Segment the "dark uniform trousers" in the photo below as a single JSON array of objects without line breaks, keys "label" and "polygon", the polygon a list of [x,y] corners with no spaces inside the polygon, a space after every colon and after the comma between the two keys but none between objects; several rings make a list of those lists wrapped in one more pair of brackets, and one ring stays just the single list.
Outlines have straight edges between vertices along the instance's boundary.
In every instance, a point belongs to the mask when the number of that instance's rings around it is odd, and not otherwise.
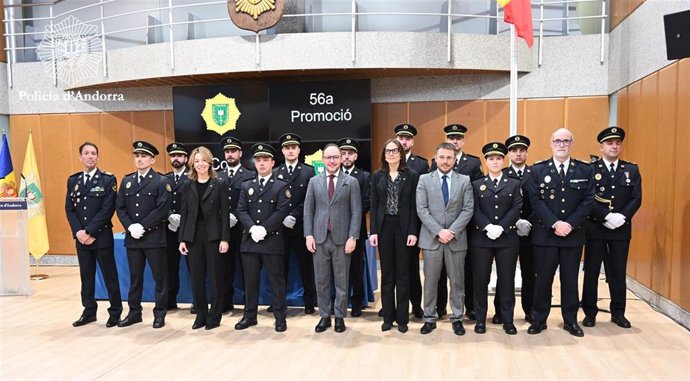
[{"label": "dark uniform trousers", "polygon": [[[422,310],[422,286],[420,274],[419,259],[420,249],[416,246],[413,246],[410,251],[409,269],[408,271],[410,278],[409,288],[410,292],[410,300],[413,310]],[[410,168],[420,175],[429,173],[429,167],[427,159],[417,155],[411,154],[406,164]],[[417,224],[421,227],[421,221]],[[446,300],[447,298],[447,291],[446,293]]]},{"label": "dark uniform trousers", "polygon": [[[469,242],[470,252],[473,265],[473,279],[474,307],[477,321],[485,321],[487,316],[488,292],[492,263],[495,257],[497,273],[497,289],[502,295],[498,310],[506,323],[512,322],[515,303],[514,284],[519,242],[514,223],[519,219],[522,206],[521,182],[504,175],[495,187],[489,176],[472,182],[475,202],[475,209],[472,223],[473,227]],[[502,234],[494,241],[486,236],[484,228],[490,224],[499,225],[504,229]]]},{"label": "dark uniform trousers", "polygon": [[130,225],[137,223],[141,224],[146,232],[140,239],[135,239],[126,230],[125,242],[130,272],[130,289],[128,299],[129,311],[128,316],[132,317],[141,316],[142,310],[141,304],[145,264],[148,261],[155,283],[155,306],[153,311],[154,317],[165,317],[168,303],[168,280],[166,242],[167,219],[171,204],[170,193],[172,189],[166,178],[151,169],[139,184],[137,178],[138,172],[124,176],[117,197],[117,214],[123,226],[128,229]]},{"label": "dark uniform trousers", "polygon": [[[531,315],[534,297],[534,290],[536,279],[533,254],[532,236],[531,232],[526,236],[519,236],[519,250],[518,254],[522,284],[520,296],[522,309],[526,317]],[[522,178],[516,173],[512,167],[508,167],[503,170],[503,174],[511,178],[521,180],[523,193],[523,204],[520,219],[530,220],[532,211],[527,194],[526,186],[531,170],[529,166],[524,166],[524,174]],[[494,306],[497,317],[501,318],[500,297],[502,296],[497,288],[494,299]]]},{"label": "dark uniform trousers", "polygon": [[79,230],[85,230],[97,239],[90,245],[84,245],[76,241],[77,256],[79,265],[81,284],[81,301],[84,308],[82,315],[87,317],[96,316],[98,306],[95,297],[95,285],[96,265],[100,267],[104,277],[110,304],[108,311],[111,317],[120,317],[122,310],[122,305],[117,270],[114,257],[113,235],[111,219],[115,211],[116,191],[116,178],[110,174],[104,173],[97,169],[92,178],[84,185],[83,171],[73,175],[68,180],[65,208],[68,220],[74,237]]},{"label": "dark uniform trousers", "polygon": [[307,164],[301,163],[297,163],[293,169],[292,174],[288,174],[288,169],[286,164],[284,164],[274,170],[274,176],[289,183],[286,188],[290,194],[288,202],[289,215],[293,216],[296,220],[296,225],[292,228],[283,228],[284,250],[286,254],[283,259],[284,275],[285,282],[287,286],[289,270],[289,255],[293,254],[297,256],[299,271],[303,285],[303,298],[305,308],[314,308],[316,301],[316,294],[314,277],[313,256],[306,248],[303,230],[303,216],[304,200],[307,188],[310,178],[314,176],[315,172],[313,167]]},{"label": "dark uniform trousers", "polygon": [[[287,314],[286,291],[286,285],[284,269],[285,253],[283,227],[282,223],[290,210],[289,201],[291,193],[287,188],[288,184],[284,180],[271,176],[266,185],[261,187],[257,177],[242,184],[242,190],[237,208],[238,218],[243,227],[243,234],[241,248],[242,264],[245,282],[245,306],[243,318],[249,321],[256,321],[260,284],[260,272],[262,267],[266,270],[272,292],[272,304],[274,317],[278,320],[284,320]],[[257,225],[262,226],[267,230],[267,235],[263,240],[256,242],[252,239],[249,231],[251,227]]]},{"label": "dark uniform trousers", "polygon": [[[627,261],[632,229],[631,222],[633,217],[641,205],[642,192],[641,185],[641,178],[638,166],[620,159],[615,172],[611,173],[601,159],[593,164],[592,178],[597,196],[593,205],[590,220],[587,225],[587,239],[585,251],[584,269],[585,273],[582,297],[582,308],[587,316],[596,316],[597,312],[598,284],[602,262],[604,262],[611,298],[610,309],[612,316],[623,316],[626,308],[626,275]],[[625,224],[618,228],[613,230],[604,227],[605,217],[611,212],[623,214],[626,218]]]},{"label": "dark uniform trousers", "polygon": [[367,171],[354,167],[350,171],[349,175],[356,178],[360,186],[362,205],[362,218],[360,230],[360,235],[356,242],[356,246],[354,250],[350,255],[351,257],[349,275],[349,281],[352,291],[350,301],[353,308],[360,308],[366,304],[365,300],[364,283],[364,258],[368,233],[366,222],[366,214],[370,208],[371,174]]},{"label": "dark uniform trousers", "polygon": [[[576,323],[578,304],[578,277],[580,260],[585,239],[584,223],[591,210],[594,197],[593,183],[589,181],[591,173],[589,164],[571,158],[569,167],[563,179],[561,179],[552,159],[536,163],[532,168],[531,180],[527,184],[530,201],[534,214],[532,233],[536,279],[532,316],[536,324],[545,323],[550,313],[551,305],[552,285],[556,270],[560,266],[559,272],[561,285],[561,310],[564,323],[569,324]],[[558,237],[552,227],[559,220],[569,223],[574,229],[567,237]]]},{"label": "dark uniform trousers", "polygon": [[[477,180],[483,177],[480,159],[476,156],[463,153],[454,166],[453,170],[458,173],[469,176],[471,181]],[[464,270],[465,300],[465,306],[469,306],[467,310],[469,314],[470,308],[474,308],[474,295],[473,288],[474,284],[473,277],[471,248],[468,247],[468,251],[465,258]],[[445,310],[448,302],[448,293],[447,274],[444,263],[441,271],[437,291],[437,311],[440,317]],[[431,171],[435,171],[438,167],[432,158]],[[467,233],[469,241],[473,232],[469,229]]]},{"label": "dark uniform trousers", "polygon": [[[242,268],[241,261],[240,248],[242,240],[242,225],[238,220],[238,223],[230,229],[229,249],[227,253],[221,256],[222,280],[223,296],[222,294],[223,306],[223,311],[228,311],[234,309],[234,290],[235,275],[237,267]],[[218,171],[219,178],[227,186],[230,210],[238,219],[237,207],[242,187],[242,183],[255,177],[256,173],[244,167],[240,166],[231,178],[227,171]]]},{"label": "dark uniform trousers", "polygon": [[[167,257],[168,277],[168,308],[172,308],[177,306],[177,296],[180,290],[179,265],[181,256],[179,249],[178,232],[166,228]],[[174,176],[174,172],[168,172],[166,176],[172,188],[171,197],[171,214],[179,214],[181,206],[182,197],[188,186],[186,171],[175,183]],[[184,256],[187,266],[189,272],[191,270],[190,266],[189,257]]]}]

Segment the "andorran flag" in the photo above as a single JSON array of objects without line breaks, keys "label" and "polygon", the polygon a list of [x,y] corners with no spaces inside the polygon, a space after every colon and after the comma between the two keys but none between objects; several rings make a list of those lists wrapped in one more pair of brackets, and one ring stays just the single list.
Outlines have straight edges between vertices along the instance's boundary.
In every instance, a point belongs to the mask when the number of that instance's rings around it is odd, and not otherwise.
[{"label": "andorran flag", "polygon": [[10,152],[6,135],[3,132],[2,141],[2,146],[0,146],[0,198],[13,198],[18,197],[17,184],[13,168]]},{"label": "andorran flag", "polygon": [[23,167],[20,197],[25,197],[27,201],[28,211],[28,221],[29,251],[32,256],[37,260],[49,251],[49,244],[43,194],[31,134],[29,136]]},{"label": "andorran flag", "polygon": [[531,0],[498,0],[498,2],[504,9],[504,21],[515,26],[517,35],[525,40],[530,49],[533,45],[533,29],[531,5]]}]

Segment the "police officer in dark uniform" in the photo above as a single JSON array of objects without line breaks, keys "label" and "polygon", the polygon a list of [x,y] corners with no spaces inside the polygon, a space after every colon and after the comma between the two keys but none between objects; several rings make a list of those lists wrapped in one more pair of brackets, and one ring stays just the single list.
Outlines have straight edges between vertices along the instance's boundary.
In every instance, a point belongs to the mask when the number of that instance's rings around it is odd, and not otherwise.
[{"label": "police officer in dark uniform", "polygon": [[574,336],[580,337],[585,335],[576,320],[578,307],[578,277],[580,260],[585,238],[584,224],[591,210],[594,199],[594,189],[591,180],[591,169],[588,163],[571,158],[570,154],[574,139],[571,131],[562,128],[555,131],[551,137],[552,158],[534,164],[527,188],[533,213],[532,240],[535,254],[536,281],[532,317],[533,321],[528,330],[528,334],[537,334],[548,327],[546,323],[551,307],[552,284],[556,269],[560,266],[561,296],[561,310],[564,323],[564,329]]},{"label": "police officer in dark uniform", "polygon": [[170,195],[172,188],[166,177],[156,172],[152,167],[159,152],[152,144],[144,141],[135,141],[133,145],[134,149],[134,160],[137,171],[124,176],[117,197],[116,210],[121,223],[127,230],[125,238],[131,281],[128,299],[129,313],[117,326],[123,327],[142,322],[142,308],[141,304],[145,264],[149,263],[155,282],[154,328],[164,327],[168,300],[168,283],[166,243],[166,228],[169,211],[172,203]]},{"label": "police officer in dark uniform", "polygon": [[[526,321],[531,322],[531,313],[533,302],[534,290],[534,286],[536,279],[535,275],[532,245],[531,238],[531,222],[529,221],[532,211],[527,194],[526,185],[532,168],[526,164],[530,140],[526,136],[520,135],[515,135],[508,138],[505,143],[508,149],[508,156],[510,161],[510,165],[503,169],[503,174],[510,178],[521,181],[522,185],[523,197],[522,208],[519,219],[516,224],[516,228],[520,243],[519,252],[520,269],[522,282],[521,293],[521,303]],[[492,324],[503,324],[503,319],[500,312],[500,294],[497,288],[494,300],[494,305],[496,313],[492,319]]]},{"label": "police officer in dark uniform", "polygon": [[[427,159],[412,153],[411,149],[414,145],[414,138],[417,134],[416,128],[410,124],[400,124],[394,128],[396,139],[402,144],[406,157],[406,166],[421,175],[429,172],[429,165]],[[410,250],[415,257],[409,262],[410,266],[409,272],[410,276],[410,301],[412,305],[412,311],[414,316],[419,319],[423,318],[422,299],[422,286],[420,277],[419,258],[419,250]],[[441,274],[445,277],[445,273]],[[447,298],[447,290],[446,292],[446,300]]]},{"label": "police officer in dark uniform", "polygon": [[230,203],[230,247],[227,253],[221,257],[221,262],[223,269],[223,277],[222,281],[223,293],[223,307],[222,312],[225,313],[234,310],[234,285],[236,269],[236,265],[240,260],[240,248],[242,240],[242,226],[237,217],[237,208],[240,194],[242,187],[242,183],[247,180],[252,179],[256,176],[255,172],[243,166],[241,160],[243,151],[242,149],[243,143],[235,137],[230,136],[222,139],[220,143],[223,149],[225,159],[227,166],[225,169],[219,169],[217,173],[219,178],[228,188],[228,195]]},{"label": "police officer in dark uniform", "polygon": [[626,296],[626,270],[628,253],[631,236],[631,220],[641,205],[642,198],[641,177],[638,165],[619,159],[623,141],[625,137],[625,131],[619,127],[608,127],[597,135],[603,157],[592,164],[595,199],[587,226],[587,238],[584,265],[585,276],[581,303],[585,316],[582,324],[586,327],[592,327],[596,324],[597,306],[597,289],[602,261],[606,262],[606,275],[611,297],[610,309],[612,322],[623,328],[630,328],[632,324],[625,318]]},{"label": "police officer in dark uniform", "polygon": [[314,278],[313,258],[304,245],[303,220],[304,199],[310,178],[315,175],[314,168],[307,164],[299,162],[299,157],[301,150],[301,137],[293,133],[286,133],[279,137],[282,153],[286,162],[273,170],[274,177],[288,182],[288,189],[291,195],[289,199],[289,213],[282,222],[284,226],[284,239],[285,251],[284,276],[287,283],[289,268],[289,256],[291,252],[298,257],[299,270],[303,285],[304,314],[313,314],[315,310],[316,296]]},{"label": "police officer in dark uniform", "polygon": [[367,238],[366,214],[370,208],[371,173],[355,166],[360,146],[359,142],[352,138],[347,137],[338,140],[337,144],[340,149],[342,159],[341,168],[344,173],[357,179],[360,187],[361,196],[362,212],[360,236],[356,242],[356,246],[354,250],[351,254],[351,258],[349,276],[349,282],[352,289],[351,302],[352,307],[351,312],[351,317],[358,317],[362,315],[362,308],[366,303],[364,291],[364,268],[365,242]]},{"label": "police officer in dark uniform", "polygon": [[265,268],[272,291],[272,303],[276,332],[283,332],[287,329],[286,318],[287,311],[286,298],[286,285],[284,275],[284,266],[285,248],[283,240],[283,221],[290,211],[289,203],[291,195],[287,182],[274,176],[272,171],[277,153],[269,143],[257,143],[250,148],[255,160],[257,175],[254,179],[243,182],[237,209],[237,217],[244,228],[241,246],[242,264],[245,282],[245,307],[242,319],[235,326],[235,330],[242,330],[257,324],[257,315],[261,267]]},{"label": "police officer in dark uniform", "polygon": [[503,143],[492,142],[485,145],[482,150],[487,163],[488,175],[472,183],[474,194],[473,234],[469,235],[474,275],[474,295],[476,319],[475,332],[481,334],[486,333],[486,325],[488,290],[492,267],[492,263],[495,257],[497,273],[497,288],[501,294],[499,310],[503,319],[503,330],[509,334],[516,334],[517,330],[513,323],[513,313],[515,304],[514,281],[518,253],[519,241],[515,225],[519,218],[522,205],[521,181],[507,176],[502,171],[505,156],[509,150]]},{"label": "police officer in dark uniform", "polygon": [[[480,159],[476,156],[468,154],[461,149],[465,143],[465,135],[467,131],[466,127],[460,124],[452,124],[445,127],[446,141],[454,146],[456,153],[456,161],[454,165],[453,170],[458,173],[469,176],[471,181],[477,180],[483,177]],[[475,320],[473,293],[473,286],[472,255],[468,250],[465,263],[465,306],[468,306],[466,315],[471,319]],[[441,271],[441,277],[439,281],[438,296],[438,313],[440,318],[446,314],[447,293],[447,285],[445,267]],[[435,161],[432,158],[431,171],[437,170]],[[468,230],[468,235],[472,234],[471,230]]]},{"label": "police officer in dark uniform", "polygon": [[[184,143],[174,142],[165,147],[170,160],[173,170],[165,174],[172,188],[171,197],[171,205],[166,232],[167,252],[168,282],[168,301],[167,310],[177,309],[177,297],[180,287],[179,271],[180,255],[178,247],[178,230],[180,222],[180,212],[182,197],[188,187],[187,174],[188,169],[187,163],[190,150]],[[187,267],[189,270],[189,261],[186,255]]]},{"label": "police officer in dark uniform", "polygon": [[111,219],[115,211],[117,179],[110,173],[101,171],[97,168],[99,148],[93,143],[85,142],[79,148],[80,160],[84,166],[84,170],[70,176],[67,182],[67,191],[65,205],[66,214],[76,245],[81,281],[81,298],[84,309],[79,319],[72,324],[75,328],[95,321],[98,306],[94,297],[95,285],[96,263],[99,265],[104,276],[110,304],[109,317],[105,326],[109,328],[119,324],[122,309],[122,305],[117,270],[114,255],[112,224]]}]

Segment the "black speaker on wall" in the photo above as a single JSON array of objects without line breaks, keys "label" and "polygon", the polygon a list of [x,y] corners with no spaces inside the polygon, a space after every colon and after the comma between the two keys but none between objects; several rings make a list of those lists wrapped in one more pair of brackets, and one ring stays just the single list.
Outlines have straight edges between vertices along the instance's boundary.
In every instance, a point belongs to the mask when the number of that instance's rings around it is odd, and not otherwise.
[{"label": "black speaker on wall", "polygon": [[690,57],[690,10],[666,15],[664,15],[664,19],[665,33],[667,53],[667,59],[672,60]]}]

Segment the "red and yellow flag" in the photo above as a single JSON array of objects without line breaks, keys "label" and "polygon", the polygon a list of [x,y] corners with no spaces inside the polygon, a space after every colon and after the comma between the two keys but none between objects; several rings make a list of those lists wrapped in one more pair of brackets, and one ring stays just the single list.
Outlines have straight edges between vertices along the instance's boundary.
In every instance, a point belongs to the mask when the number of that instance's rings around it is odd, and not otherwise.
[{"label": "red and yellow flag", "polygon": [[504,9],[504,22],[515,25],[517,35],[525,40],[530,49],[533,45],[533,29],[531,5],[530,0],[498,0],[498,2]]}]

